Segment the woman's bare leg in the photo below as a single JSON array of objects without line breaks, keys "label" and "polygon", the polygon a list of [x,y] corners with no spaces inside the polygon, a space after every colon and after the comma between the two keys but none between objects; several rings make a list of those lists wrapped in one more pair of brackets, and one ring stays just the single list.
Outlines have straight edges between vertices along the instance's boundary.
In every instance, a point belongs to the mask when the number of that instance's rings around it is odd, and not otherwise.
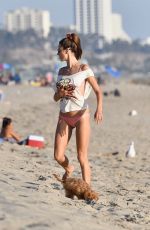
[{"label": "woman's bare leg", "polygon": [[90,116],[89,112],[85,112],[82,116],[76,127],[76,141],[77,147],[78,159],[80,163],[82,174],[82,178],[89,184],[90,184],[91,178],[91,172],[88,159],[88,149],[90,133]]},{"label": "woman's bare leg", "polygon": [[73,165],[70,165],[69,162],[68,158],[65,155],[65,150],[68,143],[71,137],[72,133],[72,128],[69,126],[67,124],[64,120],[59,120],[57,125],[55,137],[54,152],[54,157],[57,162],[64,168],[66,172],[65,173],[63,176],[63,179],[70,176],[74,169]]}]

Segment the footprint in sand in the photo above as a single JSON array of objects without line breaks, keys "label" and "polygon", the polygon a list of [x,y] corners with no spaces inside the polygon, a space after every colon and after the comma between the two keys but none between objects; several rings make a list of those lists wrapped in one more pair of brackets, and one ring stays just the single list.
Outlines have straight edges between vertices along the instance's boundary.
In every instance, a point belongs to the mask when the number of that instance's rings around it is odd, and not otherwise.
[{"label": "footprint in sand", "polygon": [[38,189],[38,188],[40,184],[35,183],[31,182],[26,182],[24,183],[28,185],[25,185],[21,186],[29,189],[39,190]]},{"label": "footprint in sand", "polygon": [[10,177],[9,179],[17,181],[19,181],[21,180],[15,177]]},{"label": "footprint in sand", "polygon": [[9,184],[7,181],[0,179],[0,182],[2,182],[6,184]]},{"label": "footprint in sand", "polygon": [[61,190],[60,185],[56,183],[51,183],[51,184],[53,188],[53,189],[57,190]]},{"label": "footprint in sand", "polygon": [[6,217],[4,213],[0,211],[0,221],[3,221]]},{"label": "footprint in sand", "polygon": [[26,228],[22,230],[25,230],[33,229],[36,230],[47,230],[51,229],[49,225],[44,223],[32,223],[34,224],[30,224],[25,227]]},{"label": "footprint in sand", "polygon": [[41,175],[40,175],[38,179],[38,181],[41,180],[42,181],[46,181],[47,180],[46,177],[45,177]]}]

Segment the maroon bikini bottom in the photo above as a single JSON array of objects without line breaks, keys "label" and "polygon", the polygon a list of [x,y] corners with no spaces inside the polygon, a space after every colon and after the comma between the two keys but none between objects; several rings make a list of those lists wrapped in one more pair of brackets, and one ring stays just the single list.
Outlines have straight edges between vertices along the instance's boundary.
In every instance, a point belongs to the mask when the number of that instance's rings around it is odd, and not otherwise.
[{"label": "maroon bikini bottom", "polygon": [[89,115],[87,116],[90,116],[90,113],[89,112],[85,112],[85,113],[78,114],[74,116],[70,117],[62,114],[59,115],[59,120],[64,120],[67,124],[73,128],[77,125],[78,121],[82,118],[81,117]]}]

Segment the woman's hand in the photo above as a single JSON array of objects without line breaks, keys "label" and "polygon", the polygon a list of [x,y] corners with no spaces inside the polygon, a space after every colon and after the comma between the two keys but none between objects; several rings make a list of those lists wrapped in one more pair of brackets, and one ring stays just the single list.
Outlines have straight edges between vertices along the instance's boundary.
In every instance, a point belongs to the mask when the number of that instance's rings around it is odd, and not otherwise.
[{"label": "woman's hand", "polygon": [[101,122],[103,120],[103,116],[102,111],[99,111],[97,109],[94,115],[94,118],[97,124]]},{"label": "woman's hand", "polygon": [[70,89],[71,88],[65,89],[63,87],[58,89],[57,88],[57,92],[60,98],[65,98],[63,97],[72,98],[70,97],[76,98],[73,94],[74,90],[72,88]]}]

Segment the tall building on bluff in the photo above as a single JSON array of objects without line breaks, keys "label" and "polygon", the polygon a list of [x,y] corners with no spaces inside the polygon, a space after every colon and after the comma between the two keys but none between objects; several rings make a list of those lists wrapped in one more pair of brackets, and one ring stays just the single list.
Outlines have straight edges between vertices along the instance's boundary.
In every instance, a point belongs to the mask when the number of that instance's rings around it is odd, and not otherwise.
[{"label": "tall building on bluff", "polygon": [[104,37],[108,41],[112,41],[113,39],[117,39],[130,40],[130,39],[126,33],[125,33],[121,27],[122,26],[121,15],[119,18],[119,16],[114,19],[114,15],[112,13],[112,0],[74,0],[74,8],[75,22],[76,30],[80,33],[87,34],[91,34],[96,33]]},{"label": "tall building on bluff", "polygon": [[15,33],[15,32],[28,30],[29,29],[33,29],[40,35],[46,37],[50,31],[50,24],[51,26],[50,19],[50,15],[48,11],[44,11],[33,9],[23,8],[12,11],[7,11],[9,12],[5,13],[4,23],[5,21],[5,28],[7,31]]}]

